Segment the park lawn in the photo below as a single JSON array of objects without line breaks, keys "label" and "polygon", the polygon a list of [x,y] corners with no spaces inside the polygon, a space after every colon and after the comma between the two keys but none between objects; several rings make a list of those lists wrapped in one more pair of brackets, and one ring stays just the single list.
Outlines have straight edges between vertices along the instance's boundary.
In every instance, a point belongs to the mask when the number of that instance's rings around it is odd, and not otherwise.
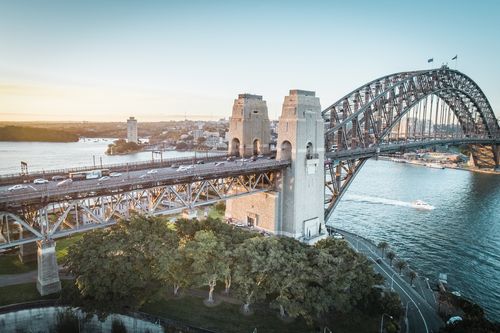
[{"label": "park lawn", "polygon": [[5,274],[17,274],[29,272],[37,269],[37,265],[36,261],[28,263],[22,263],[19,258],[17,254],[8,254],[0,256],[0,275]]},{"label": "park lawn", "polygon": [[[255,313],[250,316],[245,316],[240,313],[240,306],[223,302],[215,307],[206,307],[201,298],[187,296],[176,300],[172,299],[156,301],[146,304],[141,310],[151,314],[175,320],[197,327],[213,330],[219,332],[240,332],[244,333],[253,332],[256,327],[258,332],[282,332],[299,333],[318,332],[317,328],[307,326],[304,320],[297,319],[289,323],[284,322],[278,318],[277,310],[270,309],[267,305],[253,306]],[[336,333],[369,333],[378,331],[380,316],[368,314],[354,309],[350,314],[334,314],[325,325]]]},{"label": "park lawn", "polygon": [[[0,287],[0,306],[38,300],[53,299],[59,298],[59,293],[50,295],[42,296],[41,297],[36,287],[36,283],[27,283],[23,284]],[[73,283],[73,281],[68,281],[62,280],[61,282],[63,286],[69,283]]]},{"label": "park lawn", "polygon": [[211,218],[218,219],[222,219],[220,220],[224,221],[224,212],[220,212],[222,211],[216,209],[212,206],[209,211],[208,216]]},{"label": "park lawn", "polygon": [[63,238],[56,240],[56,253],[58,264],[60,264],[62,259],[63,259],[67,256],[69,246],[70,246],[75,243],[83,237],[83,233],[79,233],[69,237]]},{"label": "park lawn", "polygon": [[240,306],[223,302],[217,306],[213,307],[206,307],[203,303],[203,298],[186,296],[176,300],[171,299],[167,300],[155,301],[147,304],[140,310],[154,315],[179,321],[192,326],[213,330],[219,332],[242,332],[246,333],[254,331],[255,327],[259,331],[272,333],[276,332],[304,333],[313,332],[312,328],[307,327],[303,320],[296,320],[291,323],[285,323],[278,318],[275,311],[265,311],[258,307],[252,316],[244,316],[239,312]]}]

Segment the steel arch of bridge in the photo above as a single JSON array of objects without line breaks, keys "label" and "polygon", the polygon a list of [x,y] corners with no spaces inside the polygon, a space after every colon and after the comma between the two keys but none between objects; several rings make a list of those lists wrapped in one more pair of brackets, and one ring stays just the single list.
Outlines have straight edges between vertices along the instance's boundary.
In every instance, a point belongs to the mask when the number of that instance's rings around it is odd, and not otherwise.
[{"label": "steel arch of bridge", "polygon": [[[417,105],[430,98],[430,120],[432,121],[433,97],[436,97],[436,121],[440,102],[442,107],[446,106],[455,118],[460,129],[460,136],[433,132],[426,135],[422,133],[417,142],[418,147],[430,146],[442,141],[452,144],[466,143],[477,144],[478,149],[473,149],[473,156],[479,158],[479,149],[485,145],[491,145],[491,155],[498,159],[496,145],[500,144],[500,130],[499,125],[489,101],[476,83],[463,73],[444,66],[437,69],[396,73],[376,79],[354,90],[325,109],[322,114],[326,124],[325,131],[326,156],[330,161],[325,168],[325,185],[326,189],[325,212],[325,220],[329,218],[341,198],[367,159],[378,154],[381,148],[386,151],[392,151],[387,147],[394,146],[399,150],[417,145],[412,141],[392,143],[387,141],[394,127]],[[444,122],[442,114],[441,125],[450,125]],[[425,130],[426,120],[424,115],[423,124]],[[382,147],[382,143],[388,144]]]}]

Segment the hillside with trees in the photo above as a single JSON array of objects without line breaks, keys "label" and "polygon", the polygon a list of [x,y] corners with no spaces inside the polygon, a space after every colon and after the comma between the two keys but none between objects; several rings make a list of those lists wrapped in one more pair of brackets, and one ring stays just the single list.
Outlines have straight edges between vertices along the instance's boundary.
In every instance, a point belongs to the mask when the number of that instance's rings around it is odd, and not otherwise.
[{"label": "hillside with trees", "polygon": [[0,141],[23,141],[30,142],[28,141],[45,142],[76,142],[80,139],[76,134],[58,130],[54,130],[41,128],[18,126],[6,126],[0,128]]}]

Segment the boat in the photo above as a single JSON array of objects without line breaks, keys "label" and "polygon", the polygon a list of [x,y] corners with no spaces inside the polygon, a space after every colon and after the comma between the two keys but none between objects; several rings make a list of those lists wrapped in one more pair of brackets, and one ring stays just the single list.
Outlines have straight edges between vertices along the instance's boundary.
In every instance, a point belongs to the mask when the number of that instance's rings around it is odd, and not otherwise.
[{"label": "boat", "polygon": [[434,206],[430,205],[427,203],[421,200],[416,200],[411,203],[411,205],[413,208],[425,210],[433,210],[434,208]]}]

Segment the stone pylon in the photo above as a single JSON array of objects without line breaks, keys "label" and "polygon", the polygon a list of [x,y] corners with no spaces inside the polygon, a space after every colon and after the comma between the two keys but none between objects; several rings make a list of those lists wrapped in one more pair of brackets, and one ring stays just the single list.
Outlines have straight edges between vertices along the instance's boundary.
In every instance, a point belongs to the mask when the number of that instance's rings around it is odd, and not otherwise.
[{"label": "stone pylon", "polygon": [[59,272],[56,258],[55,243],[52,239],[39,241],[37,243],[38,247],[37,256],[38,266],[37,289],[42,296],[58,292],[61,290],[61,283],[59,277]]},{"label": "stone pylon", "polygon": [[324,214],[324,123],[321,113],[320,99],[316,97],[314,92],[301,90],[290,90],[290,95],[285,97],[281,115],[279,121],[277,147],[277,160],[291,160],[291,166],[284,173],[281,188],[281,219],[279,228],[279,233],[311,244],[327,236],[327,231],[325,227]]},{"label": "stone pylon", "polygon": [[259,95],[243,94],[239,94],[233,105],[232,115],[230,121],[228,143],[228,150],[229,154],[242,157],[249,157],[254,155],[265,154],[269,153],[270,127],[266,102]]}]

